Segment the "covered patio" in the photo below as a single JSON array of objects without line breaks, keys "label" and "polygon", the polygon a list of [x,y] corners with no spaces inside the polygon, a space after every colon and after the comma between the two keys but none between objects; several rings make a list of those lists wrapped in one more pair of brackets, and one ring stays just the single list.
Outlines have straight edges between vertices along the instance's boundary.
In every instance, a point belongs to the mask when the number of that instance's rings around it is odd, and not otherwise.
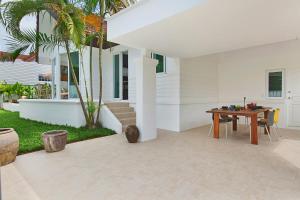
[{"label": "covered patio", "polygon": [[[300,62],[298,56],[300,49],[299,35],[300,37],[299,14],[300,2],[293,0],[280,0],[275,2],[271,0],[238,1],[234,0],[221,1],[215,0],[188,0],[175,4],[170,0],[163,1],[155,0],[145,0],[127,9],[108,19],[108,40],[134,48],[141,49],[143,53],[136,66],[137,86],[137,99],[136,103],[137,123],[143,137],[152,139],[156,137],[155,127],[180,132],[211,123],[212,118],[205,112],[213,108],[228,107],[232,105],[240,107],[245,105],[243,98],[247,99],[246,104],[254,103],[263,108],[280,109],[278,127],[295,129],[300,126]],[[153,69],[158,64],[146,62],[153,58],[153,54],[163,55],[167,58],[171,57],[173,61],[166,60],[164,74],[160,76]],[[252,125],[253,141],[256,137],[256,126]],[[156,113],[152,112],[156,106]]]},{"label": "covered patio", "polygon": [[131,199],[143,199],[147,200],[160,199],[169,200],[195,199],[209,200],[214,199],[231,200],[240,199],[283,200],[294,200],[299,198],[300,194],[299,188],[300,182],[300,163],[299,159],[300,149],[300,136],[297,131],[280,129],[280,139],[270,144],[267,137],[263,134],[259,135],[261,142],[259,146],[249,144],[249,136],[245,127],[241,127],[234,136],[230,134],[227,142],[221,128],[220,141],[208,136],[209,126],[205,126],[177,134],[160,130],[158,135],[160,139],[138,144],[128,144],[122,134],[68,145],[65,151],[54,154],[48,154],[42,151],[25,155],[18,157],[15,163],[2,168],[3,200],[65,200],[108,199],[112,200]]}]

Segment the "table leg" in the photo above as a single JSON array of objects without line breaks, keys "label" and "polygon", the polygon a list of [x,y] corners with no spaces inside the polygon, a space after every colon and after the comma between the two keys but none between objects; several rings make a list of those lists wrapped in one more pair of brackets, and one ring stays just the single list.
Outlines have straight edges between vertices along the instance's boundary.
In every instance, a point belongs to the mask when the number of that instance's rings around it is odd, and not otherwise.
[{"label": "table leg", "polygon": [[253,114],[251,117],[251,144],[253,144],[257,145],[258,143],[258,137],[257,128],[258,124],[257,119],[257,114]]},{"label": "table leg", "polygon": [[220,117],[219,113],[214,113],[214,138],[219,138],[219,117]]},{"label": "table leg", "polygon": [[232,116],[233,120],[232,122],[233,124],[233,131],[237,131],[237,116],[235,115]]},{"label": "table leg", "polygon": [[[268,119],[268,116],[269,112],[268,110],[264,112],[264,118],[267,122]],[[268,133],[266,129],[264,127],[264,134],[267,135]],[[267,126],[267,128],[270,134],[270,130],[271,131],[269,126]]]}]

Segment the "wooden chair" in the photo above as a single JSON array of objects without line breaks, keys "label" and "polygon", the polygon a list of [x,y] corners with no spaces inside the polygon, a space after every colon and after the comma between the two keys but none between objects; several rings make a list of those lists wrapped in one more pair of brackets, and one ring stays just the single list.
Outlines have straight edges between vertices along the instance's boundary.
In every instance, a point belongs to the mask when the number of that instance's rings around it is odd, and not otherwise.
[{"label": "wooden chair", "polygon": [[[225,136],[227,141],[228,135],[228,123],[232,122],[233,119],[230,117],[226,115],[221,115],[221,119],[220,117],[219,122],[220,124],[224,124],[226,129]],[[208,138],[211,135],[213,127],[214,127],[214,114],[212,114],[212,123],[209,131]],[[215,109],[211,109],[214,110],[218,110],[216,107]]]}]

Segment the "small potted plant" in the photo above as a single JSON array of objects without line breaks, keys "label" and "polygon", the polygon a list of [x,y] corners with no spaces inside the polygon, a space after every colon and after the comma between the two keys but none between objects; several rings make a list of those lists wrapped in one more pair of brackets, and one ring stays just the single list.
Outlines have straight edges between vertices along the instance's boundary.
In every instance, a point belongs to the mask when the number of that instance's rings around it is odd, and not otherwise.
[{"label": "small potted plant", "polygon": [[65,130],[53,130],[55,131],[50,131],[43,133],[42,138],[44,145],[45,151],[49,153],[56,152],[64,150],[67,142],[67,138],[68,132]]}]

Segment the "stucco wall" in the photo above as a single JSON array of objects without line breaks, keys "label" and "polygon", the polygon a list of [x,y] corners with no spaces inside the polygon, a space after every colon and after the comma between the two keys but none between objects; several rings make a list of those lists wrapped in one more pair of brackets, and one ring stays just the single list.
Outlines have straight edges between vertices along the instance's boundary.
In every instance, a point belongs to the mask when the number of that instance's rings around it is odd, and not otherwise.
[{"label": "stucco wall", "polygon": [[[299,69],[300,63],[299,55],[300,49],[300,41],[295,40],[286,42],[256,47],[218,54],[189,59],[185,59],[181,60],[181,83],[180,87],[181,93],[180,118],[181,130],[184,130],[205,124],[211,123],[210,115],[206,114],[205,111],[212,108],[224,105],[239,104],[243,105],[243,97],[247,97],[248,102],[254,101],[261,105],[282,109],[279,123],[280,127],[287,127],[288,123],[287,101],[285,97],[284,99],[273,100],[266,97],[266,71],[272,69],[286,69],[286,81],[288,84],[288,72],[295,68]],[[287,87],[285,91],[290,90]]]},{"label": "stucco wall", "polygon": [[83,113],[80,104],[79,100],[19,100],[20,117],[22,118],[34,120],[51,124],[65,125],[72,126],[77,128],[81,127],[85,125],[85,121]]},{"label": "stucco wall", "polygon": [[157,127],[161,129],[165,129],[175,131],[179,131],[180,129],[179,115],[180,93],[180,63],[179,59],[175,58],[167,57],[166,60],[166,73],[160,73],[156,75],[156,99]]},{"label": "stucco wall", "polygon": [[[158,73],[156,76],[156,99],[157,127],[162,129],[166,129],[175,131],[179,131],[179,118],[180,76],[180,60],[176,58],[166,57],[166,73]],[[135,107],[136,101],[136,60],[141,58],[142,54],[142,50],[130,48],[125,46],[118,46],[111,49],[105,50],[103,54],[103,97],[104,101],[114,101],[113,94],[114,83],[113,78],[113,55],[126,51],[128,51],[128,59],[129,71],[128,73],[129,87],[128,91],[129,97],[128,101],[132,107]]]},{"label": "stucco wall", "polygon": [[180,129],[181,131],[201,126],[210,123],[210,116],[204,112],[211,108],[217,106],[218,102],[218,61],[215,56],[204,56],[204,57],[189,59],[181,59],[180,78],[180,102]]},{"label": "stucco wall", "polygon": [[17,82],[21,83],[25,85],[34,85],[39,83],[39,82],[38,78],[39,74],[47,74],[51,73],[51,67],[50,65],[46,65],[38,64],[34,62],[25,62],[18,60],[15,62],[0,62],[0,81],[5,81],[9,84],[13,84]]},{"label": "stucco wall", "polygon": [[[219,102],[222,104],[237,103],[241,103],[244,96],[247,97],[248,101],[255,101],[259,104],[281,109],[280,126],[283,127],[287,127],[288,123],[287,101],[285,93],[285,99],[272,100],[266,97],[266,70],[277,69],[285,69],[286,73],[286,92],[290,90],[288,87],[289,79],[288,73],[295,68],[300,68],[300,61],[299,57],[300,47],[300,40],[294,40],[286,42],[269,45],[246,49],[225,53],[219,55],[219,64],[218,68],[219,76]],[[299,78],[299,85],[300,83],[300,76]]]}]

